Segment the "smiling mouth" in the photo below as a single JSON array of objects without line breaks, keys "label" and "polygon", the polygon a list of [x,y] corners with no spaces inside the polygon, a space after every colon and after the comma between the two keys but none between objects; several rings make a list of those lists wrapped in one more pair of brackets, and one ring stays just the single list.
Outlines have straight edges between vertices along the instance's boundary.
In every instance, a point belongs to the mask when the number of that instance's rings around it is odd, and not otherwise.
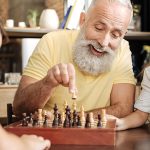
[{"label": "smiling mouth", "polygon": [[101,56],[105,54],[106,52],[99,49],[97,49],[92,45],[90,43],[89,47],[90,45],[90,49],[93,54],[97,56]]}]

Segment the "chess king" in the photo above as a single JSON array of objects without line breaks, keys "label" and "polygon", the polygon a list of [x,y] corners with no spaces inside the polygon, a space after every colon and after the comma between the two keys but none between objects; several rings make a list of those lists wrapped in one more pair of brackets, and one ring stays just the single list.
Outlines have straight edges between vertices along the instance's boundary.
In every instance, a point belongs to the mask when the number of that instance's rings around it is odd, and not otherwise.
[{"label": "chess king", "polygon": [[135,82],[132,67],[131,54],[128,43],[127,41],[123,39],[127,31],[128,26],[132,18],[133,11],[130,0],[93,0],[89,8],[86,13],[81,13],[80,20],[80,30],[60,30],[49,33],[42,37],[29,60],[28,64],[24,70],[20,84],[13,103],[15,114],[19,116],[23,112],[29,113],[34,111],[39,108],[52,111],[54,104],[58,105],[59,110],[63,110],[63,104],[65,99],[70,107],[72,104],[72,100],[70,94],[76,92],[78,89],[78,97],[76,100],[78,112],[80,108],[83,105],[86,112],[92,112],[95,114],[99,112],[102,108],[106,108],[106,113],[114,115],[118,117],[124,117],[132,112],[134,100]]}]

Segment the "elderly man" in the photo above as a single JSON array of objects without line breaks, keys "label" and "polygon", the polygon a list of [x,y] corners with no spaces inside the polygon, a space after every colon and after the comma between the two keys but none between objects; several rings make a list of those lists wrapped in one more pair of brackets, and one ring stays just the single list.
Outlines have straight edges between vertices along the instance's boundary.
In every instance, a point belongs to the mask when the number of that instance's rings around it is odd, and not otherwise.
[{"label": "elderly man", "polygon": [[93,111],[96,115],[102,108],[106,108],[107,113],[120,117],[125,116],[132,112],[134,100],[135,81],[132,69],[131,54],[129,47],[128,42],[123,39],[124,36],[127,31],[128,26],[132,17],[132,7],[129,0],[93,0],[91,5],[86,14],[82,13],[80,19],[80,31],[71,31],[63,30],[49,33],[42,38],[31,57],[27,66],[24,71],[14,102],[14,107],[15,113],[19,115],[22,112],[32,112],[39,108],[43,108],[49,110],[53,109],[55,103],[57,104],[60,110],[63,110],[63,104],[66,99],[68,105],[72,105],[71,97],[66,87],[68,87],[70,92],[73,93],[78,89],[77,108],[83,105],[86,112]]}]

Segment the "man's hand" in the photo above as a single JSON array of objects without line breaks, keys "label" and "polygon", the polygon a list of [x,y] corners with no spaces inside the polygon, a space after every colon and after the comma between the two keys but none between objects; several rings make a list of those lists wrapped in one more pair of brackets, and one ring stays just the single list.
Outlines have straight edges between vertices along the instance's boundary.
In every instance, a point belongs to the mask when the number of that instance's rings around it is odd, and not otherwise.
[{"label": "man's hand", "polygon": [[71,64],[65,64],[59,63],[61,64],[58,64],[54,66],[48,71],[47,75],[44,79],[44,84],[50,85],[52,88],[58,86],[60,84],[64,86],[69,87],[69,92],[73,93],[76,89],[75,80],[75,70],[73,65]]},{"label": "man's hand", "polygon": [[108,120],[113,119],[117,120],[116,121],[116,130],[118,131],[127,129],[126,124],[123,118],[120,119],[112,115],[108,115],[107,113],[106,117]]}]

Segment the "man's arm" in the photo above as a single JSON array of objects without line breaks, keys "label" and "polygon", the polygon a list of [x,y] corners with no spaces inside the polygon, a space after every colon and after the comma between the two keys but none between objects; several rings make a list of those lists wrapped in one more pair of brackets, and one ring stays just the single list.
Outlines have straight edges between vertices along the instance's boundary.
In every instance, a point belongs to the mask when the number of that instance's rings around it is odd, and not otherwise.
[{"label": "man's arm", "polygon": [[49,96],[50,97],[52,89],[51,86],[48,86],[44,85],[44,81],[42,80],[39,81],[33,78],[26,76],[22,76],[22,78],[21,80],[17,91],[15,97],[13,104],[14,113],[18,116],[22,116],[20,115],[24,112],[28,113],[33,112],[39,108],[43,108],[45,104],[48,100]]},{"label": "man's arm", "polygon": [[[110,114],[115,116],[119,118],[124,117],[128,115],[132,112],[133,112],[133,106],[135,99],[135,86],[131,84],[120,83],[118,84],[114,84],[112,90],[110,98],[110,106],[106,107],[106,110],[107,114]],[[96,109],[93,111],[96,116],[100,111],[100,109]]]},{"label": "man's arm", "polygon": [[64,86],[69,87],[69,90],[72,94],[76,88],[75,83],[75,73],[74,66],[71,64],[59,64],[57,65],[56,65],[50,69],[45,77],[41,80],[39,80],[39,81],[33,78],[27,76],[23,76],[20,82],[20,84],[15,96],[14,103],[13,102],[14,113],[18,116],[22,116],[20,115],[24,112],[28,113],[33,112],[38,109],[40,108],[42,109],[50,98],[54,88],[60,84]]}]

